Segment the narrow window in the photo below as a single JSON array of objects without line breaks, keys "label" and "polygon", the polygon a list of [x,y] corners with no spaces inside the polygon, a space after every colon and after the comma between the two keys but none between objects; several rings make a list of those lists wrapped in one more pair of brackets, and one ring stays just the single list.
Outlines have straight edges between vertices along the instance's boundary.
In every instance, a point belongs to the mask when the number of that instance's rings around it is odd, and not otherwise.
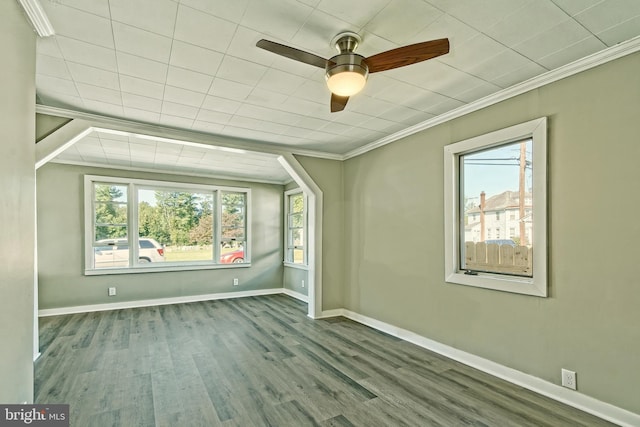
[{"label": "narrow window", "polygon": [[306,200],[303,192],[294,189],[293,191],[285,193],[285,209],[286,243],[285,263],[302,265],[306,265],[306,231],[307,226],[306,207]]},{"label": "narrow window", "polygon": [[234,263],[244,263],[247,256],[245,253],[246,239],[246,197],[245,193],[224,191],[221,196],[222,218],[221,216],[220,262],[225,264]]}]

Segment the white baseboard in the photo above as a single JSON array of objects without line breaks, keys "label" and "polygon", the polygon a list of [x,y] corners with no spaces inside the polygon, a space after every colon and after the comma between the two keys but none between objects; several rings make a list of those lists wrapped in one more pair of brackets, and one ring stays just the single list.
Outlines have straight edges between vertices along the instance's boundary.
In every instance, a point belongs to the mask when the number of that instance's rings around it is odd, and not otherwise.
[{"label": "white baseboard", "polygon": [[289,296],[304,302],[307,303],[309,299],[307,295],[303,294],[287,288],[283,288],[281,292]]},{"label": "white baseboard", "polygon": [[331,310],[324,310],[321,315],[315,318],[316,319],[321,319],[334,317],[343,316],[345,312],[345,309],[335,309]]},{"label": "white baseboard", "polygon": [[199,295],[176,297],[153,299],[100,304],[78,306],[49,309],[42,309],[38,311],[38,316],[43,317],[68,314],[82,313],[100,311],[134,308],[154,306],[184,303],[205,301],[246,297],[253,296],[269,295],[285,293],[282,288],[274,288],[270,289],[232,292]]},{"label": "white baseboard", "polygon": [[435,341],[410,331],[345,309],[322,311],[322,318],[342,316],[404,340],[502,379],[591,414],[624,427],[640,426],[640,415],[563,387],[472,354]]}]

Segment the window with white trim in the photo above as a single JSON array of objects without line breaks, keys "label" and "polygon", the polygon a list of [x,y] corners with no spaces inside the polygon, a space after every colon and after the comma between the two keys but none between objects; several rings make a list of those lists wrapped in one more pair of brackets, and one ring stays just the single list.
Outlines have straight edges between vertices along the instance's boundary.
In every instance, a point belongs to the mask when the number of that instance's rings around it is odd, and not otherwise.
[{"label": "window with white trim", "polygon": [[85,274],[109,274],[148,271],[164,271],[227,267],[231,264],[249,264],[249,214],[250,189],[193,184],[85,175]]},{"label": "window with white trim", "polygon": [[[546,163],[546,117],[445,146],[444,151],[445,175],[445,278],[447,282],[517,293],[541,296],[547,296],[546,218],[547,214],[546,185],[547,180]],[[510,232],[507,240],[502,238],[498,219],[505,220]],[[495,241],[491,232],[495,228]],[[507,210],[511,214],[506,218]]]},{"label": "window with white trim", "polygon": [[299,265],[307,265],[307,249],[306,245],[307,227],[307,208],[306,210],[307,201],[306,197],[300,189],[285,191],[285,263]]}]

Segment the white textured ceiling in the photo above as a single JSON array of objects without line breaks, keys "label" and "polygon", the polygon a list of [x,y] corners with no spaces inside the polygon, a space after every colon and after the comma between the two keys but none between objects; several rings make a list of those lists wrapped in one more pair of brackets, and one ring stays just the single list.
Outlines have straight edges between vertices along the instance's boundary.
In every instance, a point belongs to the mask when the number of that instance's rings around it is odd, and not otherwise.
[{"label": "white textured ceiling", "polygon": [[[640,35],[640,0],[211,0],[40,0],[55,30],[57,36],[38,40],[36,85],[39,104],[183,129],[226,136],[334,154],[343,154],[601,50]],[[278,56],[254,46],[262,37],[328,58],[336,53],[329,41],[337,34],[346,30],[359,33],[363,40],[357,52],[365,56],[412,43],[445,37],[450,39],[451,53],[429,61],[371,75],[364,91],[351,98],[344,112],[329,113],[329,92],[325,85],[323,70]]]}]

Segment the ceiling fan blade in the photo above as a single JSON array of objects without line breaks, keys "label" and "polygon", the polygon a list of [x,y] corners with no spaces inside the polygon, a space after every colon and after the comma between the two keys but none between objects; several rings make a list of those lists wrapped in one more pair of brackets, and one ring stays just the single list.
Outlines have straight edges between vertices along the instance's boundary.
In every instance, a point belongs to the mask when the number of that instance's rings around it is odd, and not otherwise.
[{"label": "ceiling fan blade", "polygon": [[331,96],[331,103],[330,101],[331,112],[337,112],[342,111],[345,107],[350,97],[346,96],[340,96],[332,93]]},{"label": "ceiling fan blade", "polygon": [[449,52],[449,40],[445,38],[410,45],[390,50],[372,56],[365,59],[369,69],[369,73],[372,73],[397,68],[421,62],[445,54]]},{"label": "ceiling fan blade", "polygon": [[260,39],[256,44],[256,46],[271,52],[288,58],[324,69],[328,60],[318,56],[301,50],[264,39]]}]

